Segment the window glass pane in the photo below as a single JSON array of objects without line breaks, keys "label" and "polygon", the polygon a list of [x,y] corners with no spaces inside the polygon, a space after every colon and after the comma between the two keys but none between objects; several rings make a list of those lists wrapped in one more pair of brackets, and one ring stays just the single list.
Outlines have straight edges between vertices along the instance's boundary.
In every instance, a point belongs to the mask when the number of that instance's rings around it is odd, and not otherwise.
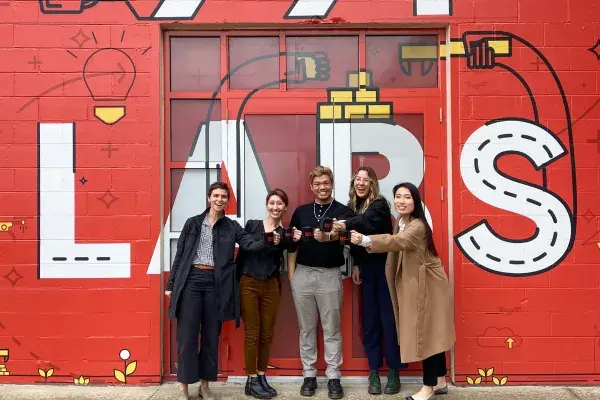
[{"label": "window glass pane", "polygon": [[[176,232],[181,231],[187,219],[192,216],[202,213],[207,208],[207,194],[206,169],[191,169],[171,169],[171,198],[170,227],[171,231]],[[217,169],[209,169],[209,184],[218,180],[220,174]]]},{"label": "window glass pane", "polygon": [[178,37],[170,38],[170,57],[171,91],[203,91],[212,92],[218,87],[220,80],[220,38]]},{"label": "window glass pane", "polygon": [[[278,82],[268,88],[279,88],[279,52],[279,37],[234,37],[229,39],[229,71],[230,75],[229,86],[232,89],[254,89],[271,82]],[[236,70],[234,70],[243,63],[247,63],[242,67]],[[273,57],[264,57],[269,55]]]},{"label": "window glass pane", "polygon": [[278,187],[287,192],[289,199],[288,212],[283,218],[283,225],[288,223],[294,210],[297,206],[311,201],[313,196],[307,183],[308,174],[316,164],[316,115],[266,115],[250,114],[245,116],[245,121],[247,134],[244,146],[245,155],[244,164],[245,191],[244,195],[245,219],[263,219],[266,214],[265,198],[269,189]]},{"label": "window glass pane", "polygon": [[221,162],[223,158],[222,153],[221,130],[221,115],[220,100],[171,100],[170,120],[171,134],[170,140],[171,152],[171,161],[206,161],[206,127],[202,124],[205,122],[210,109],[209,147],[209,161]]},{"label": "window glass pane", "polygon": [[288,88],[312,88],[345,87],[347,73],[358,70],[359,66],[358,37],[353,36],[337,37],[286,37],[287,63],[287,82]]},{"label": "window glass pane", "polygon": [[438,86],[438,55],[437,36],[366,36],[366,68],[373,71],[374,85],[383,88],[422,88]]}]

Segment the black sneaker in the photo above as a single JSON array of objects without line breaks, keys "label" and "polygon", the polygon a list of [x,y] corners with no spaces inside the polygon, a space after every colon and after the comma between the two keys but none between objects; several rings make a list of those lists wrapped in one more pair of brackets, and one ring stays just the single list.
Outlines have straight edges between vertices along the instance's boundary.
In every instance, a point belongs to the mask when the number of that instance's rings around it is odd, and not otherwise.
[{"label": "black sneaker", "polygon": [[340,382],[340,379],[330,379],[328,382],[328,395],[330,399],[342,399],[344,396],[344,392]]},{"label": "black sneaker", "polygon": [[300,394],[303,396],[314,396],[317,388],[317,382],[316,377],[305,377],[304,380],[302,387],[301,385]]}]

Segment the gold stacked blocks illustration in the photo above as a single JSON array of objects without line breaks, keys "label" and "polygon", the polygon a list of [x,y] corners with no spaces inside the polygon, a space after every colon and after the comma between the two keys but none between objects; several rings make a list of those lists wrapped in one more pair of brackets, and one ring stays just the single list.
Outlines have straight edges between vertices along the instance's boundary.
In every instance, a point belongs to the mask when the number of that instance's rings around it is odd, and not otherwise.
[{"label": "gold stacked blocks illustration", "polygon": [[[0,349],[0,362],[7,362],[9,357],[9,350],[7,349]],[[6,365],[4,364],[0,364],[0,376],[9,376],[10,372],[6,369]]]},{"label": "gold stacked blocks illustration", "polygon": [[365,119],[392,119],[392,102],[379,102],[379,88],[372,85],[372,71],[361,70],[357,72],[349,72],[347,76],[347,87],[343,88],[331,88],[327,89],[328,101],[318,104],[318,117],[321,122],[334,121],[341,122],[350,120]]}]

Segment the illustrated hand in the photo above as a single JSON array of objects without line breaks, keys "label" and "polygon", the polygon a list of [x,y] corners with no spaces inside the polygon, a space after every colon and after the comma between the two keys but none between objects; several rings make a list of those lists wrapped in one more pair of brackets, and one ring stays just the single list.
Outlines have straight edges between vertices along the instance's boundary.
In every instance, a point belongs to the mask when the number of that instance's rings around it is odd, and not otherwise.
[{"label": "illustrated hand", "polygon": [[351,230],[351,243],[355,245],[360,245],[362,242],[363,235],[353,230],[352,232]]},{"label": "illustrated hand", "polygon": [[467,67],[470,69],[493,69],[496,65],[496,60],[495,62],[496,54],[494,48],[491,47],[488,38],[484,38],[470,43],[470,48],[467,52]]},{"label": "illustrated hand", "polygon": [[296,242],[300,240],[302,236],[302,231],[299,230],[294,227],[293,230],[293,240]]},{"label": "illustrated hand", "polygon": [[331,69],[330,61],[327,54],[321,51],[316,52],[296,53],[294,59],[295,66],[294,70],[286,72],[286,76],[289,82],[297,84],[303,83],[309,80],[324,81],[329,81]]},{"label": "illustrated hand", "polygon": [[346,229],[346,224],[343,222],[338,221],[334,219],[333,224],[333,230],[336,232],[345,231]]},{"label": "illustrated hand", "polygon": [[172,291],[165,291],[165,295],[169,298],[171,297]]},{"label": "illustrated hand", "polygon": [[274,232],[274,244],[277,245],[280,243],[281,239],[281,235],[276,232]]},{"label": "illustrated hand", "polygon": [[324,238],[324,234],[323,233],[320,229],[316,228],[315,230],[314,228],[314,234],[313,232],[314,239],[318,241],[318,242],[322,242]]},{"label": "illustrated hand", "polygon": [[362,281],[360,278],[360,270],[358,266],[354,266],[352,272],[352,280],[355,284],[359,285],[363,282]]}]

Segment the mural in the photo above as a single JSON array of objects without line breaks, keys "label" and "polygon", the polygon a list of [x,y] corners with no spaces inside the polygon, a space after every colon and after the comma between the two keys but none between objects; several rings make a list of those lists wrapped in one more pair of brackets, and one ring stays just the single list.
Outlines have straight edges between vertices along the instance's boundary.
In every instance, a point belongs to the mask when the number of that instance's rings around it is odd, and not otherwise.
[{"label": "mural", "polygon": [[[39,171],[38,179],[39,229],[39,248],[38,252],[39,278],[126,278],[130,276],[130,243],[118,244],[90,243],[83,244],[75,242],[75,202],[76,146],[76,133],[75,124],[61,123],[40,123],[38,137],[39,149],[38,153]],[[99,199],[108,207],[117,199],[109,190]]]},{"label": "mural", "polygon": [[[200,9],[205,0],[155,0],[146,2],[142,2],[133,0],[123,0],[135,18],[139,20],[190,20],[194,18]],[[110,1],[98,0],[39,0],[40,11],[45,14],[80,14],[86,10],[99,5],[99,3],[110,3]]]},{"label": "mural", "polygon": [[[500,10],[490,2],[463,3],[446,0],[355,2],[330,0],[236,1],[234,8],[213,0],[40,0],[36,2],[0,2],[0,58],[0,229],[0,301],[7,306],[0,314],[0,381],[75,385],[156,383],[175,371],[172,325],[162,326],[162,292],[183,220],[205,208],[206,184],[221,178],[233,189],[228,215],[239,221],[264,217],[264,198],[269,188],[282,187],[290,194],[290,209],[312,199],[305,178],[317,162],[331,166],[336,174],[335,198],[345,203],[351,174],[359,165],[373,165],[388,199],[394,183],[409,180],[421,188],[438,247],[453,278],[458,339],[454,360],[456,384],[501,386],[528,383],[595,383],[600,375],[600,268],[600,215],[596,205],[600,180],[600,121],[597,77],[600,42],[592,26],[600,17],[594,10],[579,11],[564,0],[553,0],[543,9],[521,0]],[[288,340],[297,334],[291,295],[285,277],[271,368],[273,374],[295,375],[299,372],[298,351]],[[360,338],[360,300],[350,281],[345,280],[344,338],[350,341],[344,363],[344,375],[365,375],[367,371]],[[223,377],[243,375],[239,331],[225,325],[220,369]],[[170,27],[188,28],[226,23],[233,28],[257,24],[275,29],[183,33]],[[438,26],[450,24],[450,30],[378,30],[379,23]],[[296,36],[296,24],[315,26]],[[338,25],[326,35],[319,24]],[[347,29],[345,23],[371,27]],[[407,374],[418,373],[419,365],[411,366]]]},{"label": "mural", "polygon": [[[577,197],[576,172],[572,126],[569,107],[562,85],[550,63],[537,48],[518,36],[503,32],[465,32],[462,42],[464,49],[471,47],[467,54],[467,66],[471,69],[483,69],[502,68],[514,75],[522,84],[530,97],[534,120],[507,117],[490,121],[470,135],[461,152],[460,167],[463,180],[468,189],[482,201],[499,208],[525,216],[535,221],[536,229],[531,238],[515,240],[498,235],[485,219],[455,236],[458,246],[471,262],[491,272],[512,276],[525,276],[544,272],[558,265],[565,257],[573,245],[576,231]],[[554,80],[561,97],[568,134],[569,151],[556,134],[540,123],[540,111],[530,84],[511,65],[512,48],[517,41],[543,61]],[[547,188],[546,168],[555,161],[570,153],[570,162],[572,201],[572,211],[562,198]],[[544,178],[542,186],[523,181],[502,172],[498,167],[498,159],[506,154],[517,154],[529,160],[537,170],[542,170]],[[496,59],[496,50],[490,42],[500,37],[507,38],[507,51]],[[470,42],[468,38],[478,34],[494,36]],[[506,60],[500,63],[501,56]]]},{"label": "mural", "polygon": [[[137,20],[143,21],[178,20],[193,20],[200,10],[206,0],[155,0],[147,1],[123,0],[129,10]],[[284,14],[283,19],[327,18],[338,0],[289,0],[293,2]],[[40,11],[44,14],[81,14],[86,10],[98,6],[102,3],[114,3],[114,1],[108,0],[38,0]],[[413,0],[413,12],[415,16],[428,15],[452,15],[452,0]]]}]

